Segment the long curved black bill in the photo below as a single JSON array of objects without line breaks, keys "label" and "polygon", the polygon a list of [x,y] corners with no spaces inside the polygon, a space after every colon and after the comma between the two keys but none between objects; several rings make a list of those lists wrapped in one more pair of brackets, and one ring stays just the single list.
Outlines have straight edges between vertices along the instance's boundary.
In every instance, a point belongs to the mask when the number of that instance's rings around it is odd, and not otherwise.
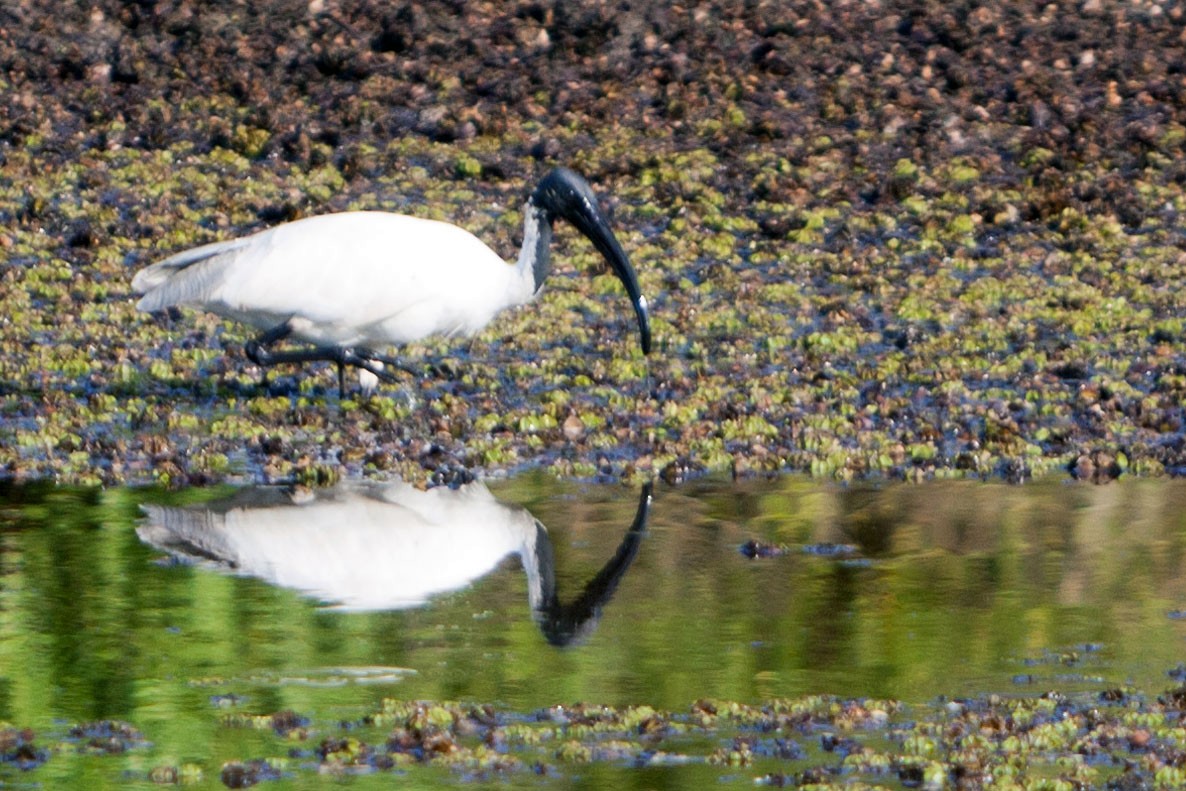
[{"label": "long curved black bill", "polygon": [[647,299],[642,295],[635,271],[604,217],[590,186],[581,176],[565,168],[556,168],[541,181],[532,196],[536,204],[571,223],[586,236],[606,259],[617,276],[622,282],[632,303],[638,321],[642,352],[648,354],[651,347],[651,337]]}]

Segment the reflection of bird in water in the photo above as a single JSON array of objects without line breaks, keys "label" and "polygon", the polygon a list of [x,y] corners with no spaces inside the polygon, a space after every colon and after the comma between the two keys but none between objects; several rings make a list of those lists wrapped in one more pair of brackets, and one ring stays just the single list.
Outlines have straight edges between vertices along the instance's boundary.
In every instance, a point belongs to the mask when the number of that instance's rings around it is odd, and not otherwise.
[{"label": "reflection of bird in water", "polygon": [[199,506],[173,507],[143,505],[146,518],[137,531],[141,540],[183,561],[197,562],[294,589],[348,611],[399,609],[422,605],[433,595],[460,589],[493,570],[507,555],[519,554],[528,578],[529,602],[547,640],[561,646],[591,631],[601,610],[635,557],[646,525],[651,486],[644,486],[634,520],[615,553],[574,602],[563,606],[557,597],[552,547],[546,529],[527,510],[500,502],[479,482],[457,489],[438,488],[422,491],[400,481],[391,484],[351,484],[296,497],[279,488],[261,487],[244,490],[225,500]]}]

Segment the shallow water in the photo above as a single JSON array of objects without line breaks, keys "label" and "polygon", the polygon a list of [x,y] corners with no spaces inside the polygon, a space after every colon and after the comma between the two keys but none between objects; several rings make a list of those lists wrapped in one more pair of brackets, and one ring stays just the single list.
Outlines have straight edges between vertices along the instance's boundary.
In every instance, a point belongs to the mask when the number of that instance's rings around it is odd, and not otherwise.
[{"label": "shallow water", "polygon": [[[33,729],[49,760],[26,772],[0,764],[0,783],[145,784],[153,766],[189,764],[203,770],[199,786],[218,787],[222,762],[277,755],[273,732],[232,726],[225,717],[294,711],[318,738],[377,711],[385,698],[483,702],[526,715],[557,704],[647,705],[682,712],[704,697],[753,703],[812,694],[896,699],[913,706],[931,706],[942,698],[1109,690],[1126,685],[1154,694],[1177,685],[1186,653],[1186,482],[1137,480],[1096,487],[1049,480],[1018,487],[970,482],[840,488],[795,477],[745,482],[708,481],[655,489],[648,509],[640,492],[526,477],[475,492],[370,490],[292,505],[286,494],[207,491],[0,489],[0,721]],[[704,766],[637,769],[590,766],[566,778],[599,789],[699,773],[749,785],[752,775]],[[146,740],[120,755],[77,755],[71,725],[111,719],[134,725]],[[418,576],[440,589],[425,598],[406,585],[382,591],[385,571],[402,583]],[[315,783],[317,774],[296,759],[281,784]],[[164,551],[145,542],[169,543],[151,525],[190,530]],[[236,556],[236,573],[216,569],[218,556]],[[429,525],[394,538],[391,523]],[[141,515],[145,503],[189,508]],[[743,550],[751,541],[772,556],[750,559]],[[211,509],[207,505],[233,495],[237,502]]]}]

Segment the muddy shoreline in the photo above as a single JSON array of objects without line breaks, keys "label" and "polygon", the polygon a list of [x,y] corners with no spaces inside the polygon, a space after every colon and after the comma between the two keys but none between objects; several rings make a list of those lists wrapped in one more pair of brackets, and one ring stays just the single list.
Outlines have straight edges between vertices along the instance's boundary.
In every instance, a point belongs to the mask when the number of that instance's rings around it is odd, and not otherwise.
[{"label": "muddy shoreline", "polygon": [[[1186,469],[1184,324],[1186,84],[1181,9],[1171,4],[1088,1],[1066,5],[721,3],[662,7],[577,3],[267,3],[215,8],[183,0],[150,4],[101,3],[55,10],[19,1],[0,10],[0,260],[0,477],[88,484],[187,484],[396,475],[437,484],[540,467],[560,476],[604,480],[801,471],[835,479],[1070,474],[1099,482],[1124,474],[1178,474]],[[323,211],[373,207],[448,219],[472,230],[510,259],[519,243],[518,206],[539,176],[556,163],[579,169],[602,196],[654,308],[656,351],[645,360],[633,347],[621,293],[583,240],[561,233],[557,278],[538,303],[506,316],[469,344],[430,343],[405,352],[427,376],[339,405],[332,368],[276,370],[267,383],[241,352],[246,330],[202,314],[155,317],[135,313],[128,284],[135,269],[183,248]]]}]

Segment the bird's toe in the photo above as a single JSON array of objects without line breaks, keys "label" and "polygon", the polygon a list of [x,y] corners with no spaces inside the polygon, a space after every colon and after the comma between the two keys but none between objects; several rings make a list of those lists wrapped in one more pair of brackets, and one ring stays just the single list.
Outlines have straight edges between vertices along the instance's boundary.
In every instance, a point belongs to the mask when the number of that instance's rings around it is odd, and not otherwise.
[{"label": "bird's toe", "polygon": [[[379,374],[367,368],[360,367],[358,370],[358,382],[363,395],[368,396],[372,395],[376,389],[380,380]],[[378,368],[382,369],[382,363],[374,363]]]}]

